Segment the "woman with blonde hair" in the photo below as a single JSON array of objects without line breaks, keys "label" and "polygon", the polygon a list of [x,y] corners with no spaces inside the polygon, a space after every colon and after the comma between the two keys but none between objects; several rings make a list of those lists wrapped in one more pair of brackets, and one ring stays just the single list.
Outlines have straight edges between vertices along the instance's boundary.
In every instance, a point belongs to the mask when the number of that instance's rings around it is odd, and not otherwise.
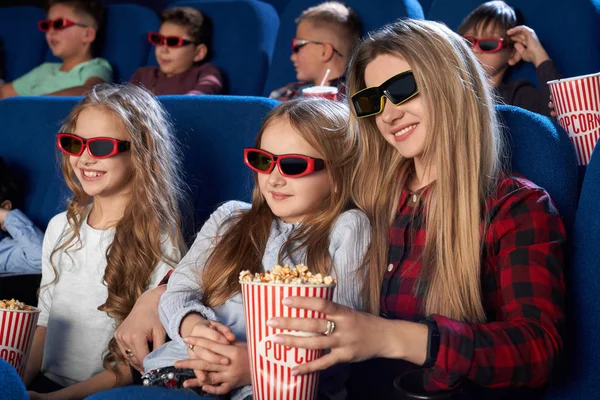
[{"label": "woman with blonde hair", "polygon": [[[556,369],[562,350],[560,328],[564,321],[563,245],[566,236],[558,211],[545,191],[522,176],[511,176],[504,168],[503,143],[491,91],[480,65],[462,38],[441,24],[429,21],[401,20],[368,35],[359,46],[350,63],[349,74],[351,112],[350,121],[359,146],[359,156],[353,182],[355,203],[368,215],[373,229],[372,242],[365,265],[362,292],[369,314],[319,299],[291,298],[284,301],[289,307],[321,311],[335,324],[335,331],[327,336],[299,337],[280,335],[279,342],[286,346],[331,349],[330,354],[294,369],[295,375],[322,369],[340,362],[359,361],[378,357],[392,359],[363,382],[369,398],[390,398],[393,378],[409,368],[424,367],[419,383],[428,391],[445,391],[461,386],[493,388],[537,387],[544,385]],[[327,320],[272,319],[271,327],[313,332],[326,332]]]},{"label": "woman with blonde hair", "polygon": [[42,260],[42,279],[39,300],[40,315],[24,379],[30,390],[30,398],[83,398],[94,392],[129,383],[132,379],[128,364],[113,337],[114,330],[128,315],[139,296],[149,288],[155,287],[176,264],[185,248],[180,229],[179,203],[182,192],[177,144],[164,109],[154,96],[139,86],[97,85],[71,112],[57,136],[57,144],[62,154],[61,163],[65,181],[73,194],[66,211],[55,216],[50,222],[44,237]]}]

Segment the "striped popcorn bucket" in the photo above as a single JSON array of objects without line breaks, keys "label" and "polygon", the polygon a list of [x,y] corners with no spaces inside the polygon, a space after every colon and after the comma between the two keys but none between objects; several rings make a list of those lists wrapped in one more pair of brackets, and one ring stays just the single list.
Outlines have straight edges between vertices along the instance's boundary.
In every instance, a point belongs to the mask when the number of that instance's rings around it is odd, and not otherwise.
[{"label": "striped popcorn bucket", "polygon": [[269,327],[266,323],[269,318],[276,317],[318,318],[326,319],[326,315],[312,311],[288,308],[281,303],[284,298],[292,296],[318,297],[331,300],[336,285],[293,285],[247,282],[241,282],[243,301],[246,318],[246,330],[252,376],[253,400],[311,400],[316,398],[319,374],[313,373],[301,376],[291,376],[291,369],[295,366],[317,359],[323,355],[323,350],[297,349],[283,346],[273,342],[274,334],[285,333],[302,336],[314,335],[310,333],[285,331]]},{"label": "striped popcorn bucket", "polygon": [[0,309],[0,358],[5,360],[16,369],[22,378],[29,354],[40,311],[40,310],[34,307],[32,311]]},{"label": "striped popcorn bucket", "polygon": [[558,122],[568,133],[575,146],[579,165],[587,165],[600,135],[600,73],[551,81],[547,82],[550,88],[554,101]]}]

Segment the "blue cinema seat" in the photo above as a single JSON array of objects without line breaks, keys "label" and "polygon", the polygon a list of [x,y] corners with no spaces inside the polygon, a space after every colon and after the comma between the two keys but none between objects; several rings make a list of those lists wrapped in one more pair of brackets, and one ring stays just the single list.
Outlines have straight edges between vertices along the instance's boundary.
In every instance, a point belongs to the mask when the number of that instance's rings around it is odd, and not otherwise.
[{"label": "blue cinema seat", "polygon": [[[224,75],[226,83],[226,93],[232,95],[258,96],[262,94],[274,49],[275,41],[279,27],[279,18],[275,10],[271,5],[255,0],[197,0],[195,1],[179,1],[169,5],[170,7],[181,6],[190,6],[199,10],[210,18],[213,28],[213,36],[210,61],[218,67]],[[157,65],[153,48],[149,56],[148,65]],[[158,23],[154,29],[158,30]]]},{"label": "blue cinema seat", "polygon": [[[563,77],[571,77],[600,71],[600,14],[600,3],[596,0],[574,0],[567,2],[559,0],[505,0],[509,5],[520,10],[524,18],[524,23],[535,30],[541,42],[550,56],[556,64]],[[427,19],[440,21],[446,23],[451,29],[456,30],[464,18],[483,1],[479,0],[434,0],[426,15]],[[535,69],[531,63],[521,63],[513,68],[507,80],[525,79],[538,84]]]},{"label": "blue cinema seat", "polygon": [[0,52],[0,60],[4,60],[0,70],[3,66],[4,71],[0,79],[10,82],[26,73],[43,62],[45,51],[47,47],[44,34],[38,30],[37,25],[38,21],[45,18],[44,12],[39,8],[28,6],[14,7],[2,8],[0,12]]},{"label": "blue cinema seat", "polygon": [[578,199],[577,164],[575,150],[566,132],[553,119],[513,106],[497,105],[502,122],[506,128],[509,154],[513,171],[523,175],[538,185],[547,190],[557,207],[564,222],[568,233],[572,230]]},{"label": "blue cinema seat", "polygon": [[56,214],[66,209],[66,199],[68,194],[57,159],[56,140],[56,134],[59,130],[61,121],[65,119],[73,106],[78,102],[80,98],[72,97],[51,98],[43,97],[17,97],[0,101],[0,135],[3,139],[0,148],[0,155],[15,172],[20,191],[24,193],[23,210],[37,226],[44,230],[50,219]]},{"label": "blue cinema seat", "polygon": [[600,151],[597,146],[593,153],[584,178],[573,231],[572,248],[572,266],[567,277],[568,286],[567,297],[568,306],[567,333],[565,341],[565,368],[566,376],[549,390],[546,400],[592,399],[600,397],[600,341],[596,338],[600,328],[600,276],[598,272],[600,267],[600,214],[598,210],[600,195]]},{"label": "blue cinema seat", "polygon": [[[189,185],[195,226],[185,226],[188,235],[196,232],[212,212],[223,202],[235,199],[249,201],[251,197],[252,180],[250,170],[243,164],[243,147],[254,146],[254,141],[265,115],[279,103],[272,100],[255,97],[221,96],[161,96],[160,99],[171,116],[182,148],[185,179],[185,183]],[[184,221],[190,222],[186,215],[190,210],[184,210]]]},{"label": "blue cinema seat", "polygon": [[1,358],[0,360],[0,397],[4,400],[28,400],[29,398],[24,385],[14,368]]},{"label": "blue cinema seat", "polygon": [[[293,65],[290,60],[292,40],[295,36],[296,28],[295,20],[305,9],[323,2],[319,0],[290,0],[280,17],[281,22],[271,66],[265,87],[264,95],[268,96],[270,92],[291,82],[297,81]],[[424,15],[421,6],[417,0],[398,0],[394,1],[384,0],[373,0],[369,1],[357,0],[349,0],[343,2],[354,9],[360,17],[363,25],[363,33],[376,29],[401,17],[409,17],[423,20]]]},{"label": "blue cinema seat", "polygon": [[[113,79],[117,82],[127,82],[138,68],[147,65],[147,60],[151,45],[147,42],[147,32],[156,30],[159,25],[158,17],[154,11],[142,6],[131,4],[116,4],[106,6],[106,13],[104,34],[100,34],[99,51],[100,56],[108,60],[113,67],[114,75]],[[55,62],[59,61],[48,49],[47,60]]]}]

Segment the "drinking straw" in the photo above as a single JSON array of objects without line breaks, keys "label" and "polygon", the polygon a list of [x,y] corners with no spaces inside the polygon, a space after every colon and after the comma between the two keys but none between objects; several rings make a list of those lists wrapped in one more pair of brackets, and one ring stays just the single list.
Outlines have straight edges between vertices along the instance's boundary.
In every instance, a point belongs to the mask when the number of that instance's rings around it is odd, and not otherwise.
[{"label": "drinking straw", "polygon": [[326,71],[326,72],[321,82],[320,86],[324,86],[325,82],[326,82],[331,70],[328,68]]}]

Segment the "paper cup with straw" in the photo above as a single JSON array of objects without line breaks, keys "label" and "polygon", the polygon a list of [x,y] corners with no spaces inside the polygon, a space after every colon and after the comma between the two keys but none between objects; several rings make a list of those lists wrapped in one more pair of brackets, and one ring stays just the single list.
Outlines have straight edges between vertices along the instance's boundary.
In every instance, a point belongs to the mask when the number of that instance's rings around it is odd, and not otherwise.
[{"label": "paper cup with straw", "polygon": [[269,327],[266,323],[270,318],[279,317],[312,318],[326,319],[326,315],[311,311],[288,308],[282,304],[282,299],[292,296],[317,297],[332,300],[335,284],[288,284],[261,282],[247,282],[241,281],[242,292],[246,321],[247,340],[251,365],[253,396],[253,400],[316,400],[319,372],[298,376],[291,376],[291,369],[296,366],[317,359],[323,355],[323,351],[286,347],[273,341],[275,335],[282,333],[301,336],[310,336],[315,334],[302,332],[286,331]]},{"label": "paper cup with straw", "polygon": [[320,84],[321,85],[309,87],[302,90],[303,96],[308,97],[320,97],[335,101],[339,100],[338,90],[337,87],[331,86],[324,86],[331,71],[330,69],[327,69],[325,74]]},{"label": "paper cup with straw", "polygon": [[0,358],[5,360],[16,369],[19,375],[23,377],[25,368],[31,347],[40,311],[37,307],[27,307],[30,309],[20,310],[14,309],[0,308]]},{"label": "paper cup with straw", "polygon": [[554,101],[558,122],[568,133],[575,147],[579,165],[587,165],[600,135],[600,73],[550,81],[548,82]]}]

